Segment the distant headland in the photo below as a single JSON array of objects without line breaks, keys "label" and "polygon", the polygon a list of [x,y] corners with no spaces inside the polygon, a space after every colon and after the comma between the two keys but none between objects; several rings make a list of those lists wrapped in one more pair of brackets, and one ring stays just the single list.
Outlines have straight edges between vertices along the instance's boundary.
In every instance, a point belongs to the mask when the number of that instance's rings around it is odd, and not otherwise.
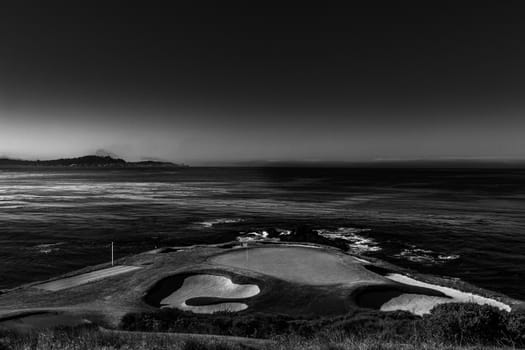
[{"label": "distant headland", "polygon": [[71,158],[63,158],[51,160],[28,160],[5,158],[0,158],[0,167],[61,167],[84,168],[173,168],[188,167],[187,165],[174,163],[170,162],[149,160],[145,161],[129,162],[122,159],[110,156],[90,155]]}]

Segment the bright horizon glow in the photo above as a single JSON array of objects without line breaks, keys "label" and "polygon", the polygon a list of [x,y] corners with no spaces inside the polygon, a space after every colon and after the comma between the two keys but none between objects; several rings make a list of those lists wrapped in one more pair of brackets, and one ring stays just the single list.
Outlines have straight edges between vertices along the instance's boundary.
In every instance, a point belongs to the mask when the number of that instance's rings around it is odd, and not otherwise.
[{"label": "bright horizon glow", "polygon": [[390,4],[375,7],[365,4],[339,7],[283,6],[237,7],[233,10],[221,5],[206,7],[183,3],[161,8],[154,6],[83,6],[81,12],[75,4],[36,6],[16,3],[1,9],[0,20],[4,27],[1,47],[0,82],[0,155],[37,159],[81,156],[103,148],[128,160],[157,158],[191,165],[259,161],[361,162],[388,159],[525,159],[525,105],[523,90],[525,52],[520,44],[525,23],[514,6],[470,6],[418,7]]},{"label": "bright horizon glow", "polygon": [[102,148],[127,160],[161,159],[192,164],[204,164],[210,162],[274,161],[337,162],[432,160],[468,159],[473,160],[524,160],[525,139],[521,132],[525,127],[520,121],[491,127],[479,123],[470,127],[450,125],[414,125],[414,129],[395,128],[392,123],[374,124],[361,122],[359,127],[352,128],[352,124],[334,120],[332,130],[321,122],[303,129],[274,122],[270,125],[255,123],[251,126],[224,128],[212,120],[207,128],[188,125],[178,128],[176,122],[171,122],[155,116],[143,121],[130,117],[131,124],[125,120],[104,122],[103,118],[70,119],[31,118],[5,117],[9,113],[5,111],[0,114],[0,156],[28,159],[47,159],[75,157],[91,154]]}]

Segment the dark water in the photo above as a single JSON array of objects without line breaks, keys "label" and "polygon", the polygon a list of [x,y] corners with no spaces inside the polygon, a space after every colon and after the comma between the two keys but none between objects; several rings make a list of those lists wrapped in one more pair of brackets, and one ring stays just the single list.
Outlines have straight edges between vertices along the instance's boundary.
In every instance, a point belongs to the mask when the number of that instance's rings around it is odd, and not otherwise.
[{"label": "dark water", "polygon": [[463,170],[365,169],[189,168],[177,170],[0,170],[0,288],[12,287],[22,283],[41,279],[88,265],[107,261],[110,257],[109,243],[115,241],[117,257],[162,246],[220,242],[234,239],[242,232],[260,232],[274,227],[284,232],[301,224],[309,224],[328,237],[346,237],[351,251],[379,257],[399,265],[416,269],[422,272],[457,277],[477,285],[525,300],[525,170]]}]

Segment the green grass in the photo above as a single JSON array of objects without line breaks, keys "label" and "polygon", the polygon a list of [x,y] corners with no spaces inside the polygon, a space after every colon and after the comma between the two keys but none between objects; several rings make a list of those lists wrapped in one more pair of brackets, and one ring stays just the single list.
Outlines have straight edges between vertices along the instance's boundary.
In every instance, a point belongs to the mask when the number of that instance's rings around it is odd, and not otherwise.
[{"label": "green grass", "polygon": [[209,261],[215,264],[254,271],[266,275],[291,282],[307,285],[319,285],[323,286],[341,283],[347,284],[369,282],[384,282],[383,278],[367,270],[360,264],[356,263],[352,257],[318,248],[296,247],[256,247],[229,251],[212,257]]}]

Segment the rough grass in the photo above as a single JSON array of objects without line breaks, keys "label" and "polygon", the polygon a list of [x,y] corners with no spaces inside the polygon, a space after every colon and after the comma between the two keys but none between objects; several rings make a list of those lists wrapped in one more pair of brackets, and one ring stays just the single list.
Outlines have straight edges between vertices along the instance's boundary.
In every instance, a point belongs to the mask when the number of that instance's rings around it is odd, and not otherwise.
[{"label": "rough grass", "polygon": [[186,339],[169,334],[147,333],[119,333],[105,332],[94,329],[85,329],[67,330],[63,329],[61,330],[48,330],[31,333],[0,333],[0,350],[161,350],[165,349],[176,350],[185,350],[208,349],[212,350],[227,349],[246,349],[238,343],[211,338],[204,338]]},{"label": "rough grass", "polygon": [[155,313],[129,314],[124,317],[121,324],[122,328],[131,331],[152,331],[212,334],[221,334],[229,336],[263,338],[271,338],[296,336],[323,339],[327,342],[331,341],[331,335],[335,333],[345,334],[346,338],[359,339],[373,339],[381,344],[395,343],[400,344],[433,344],[437,343],[453,345],[516,346],[525,346],[525,313],[508,313],[488,305],[466,304],[451,304],[438,305],[429,315],[418,317],[405,312],[397,312],[383,313],[374,311],[353,313],[331,318],[295,318],[279,315],[257,314],[228,314],[196,315],[176,310],[164,310]]},{"label": "rough grass", "polygon": [[515,349],[515,348],[473,346],[449,346],[438,343],[417,341],[407,342],[386,341],[371,337],[354,337],[341,333],[336,332],[313,338],[295,337],[297,336],[279,338],[269,344],[257,346],[246,346],[234,341],[226,341],[215,339],[194,338],[190,339],[179,339],[168,334],[126,333],[127,334],[102,332],[96,329],[78,329],[76,330],[54,330],[28,334],[0,333],[0,350],[165,350],[224,350],[228,349],[293,350],[429,350],[468,350]]}]

